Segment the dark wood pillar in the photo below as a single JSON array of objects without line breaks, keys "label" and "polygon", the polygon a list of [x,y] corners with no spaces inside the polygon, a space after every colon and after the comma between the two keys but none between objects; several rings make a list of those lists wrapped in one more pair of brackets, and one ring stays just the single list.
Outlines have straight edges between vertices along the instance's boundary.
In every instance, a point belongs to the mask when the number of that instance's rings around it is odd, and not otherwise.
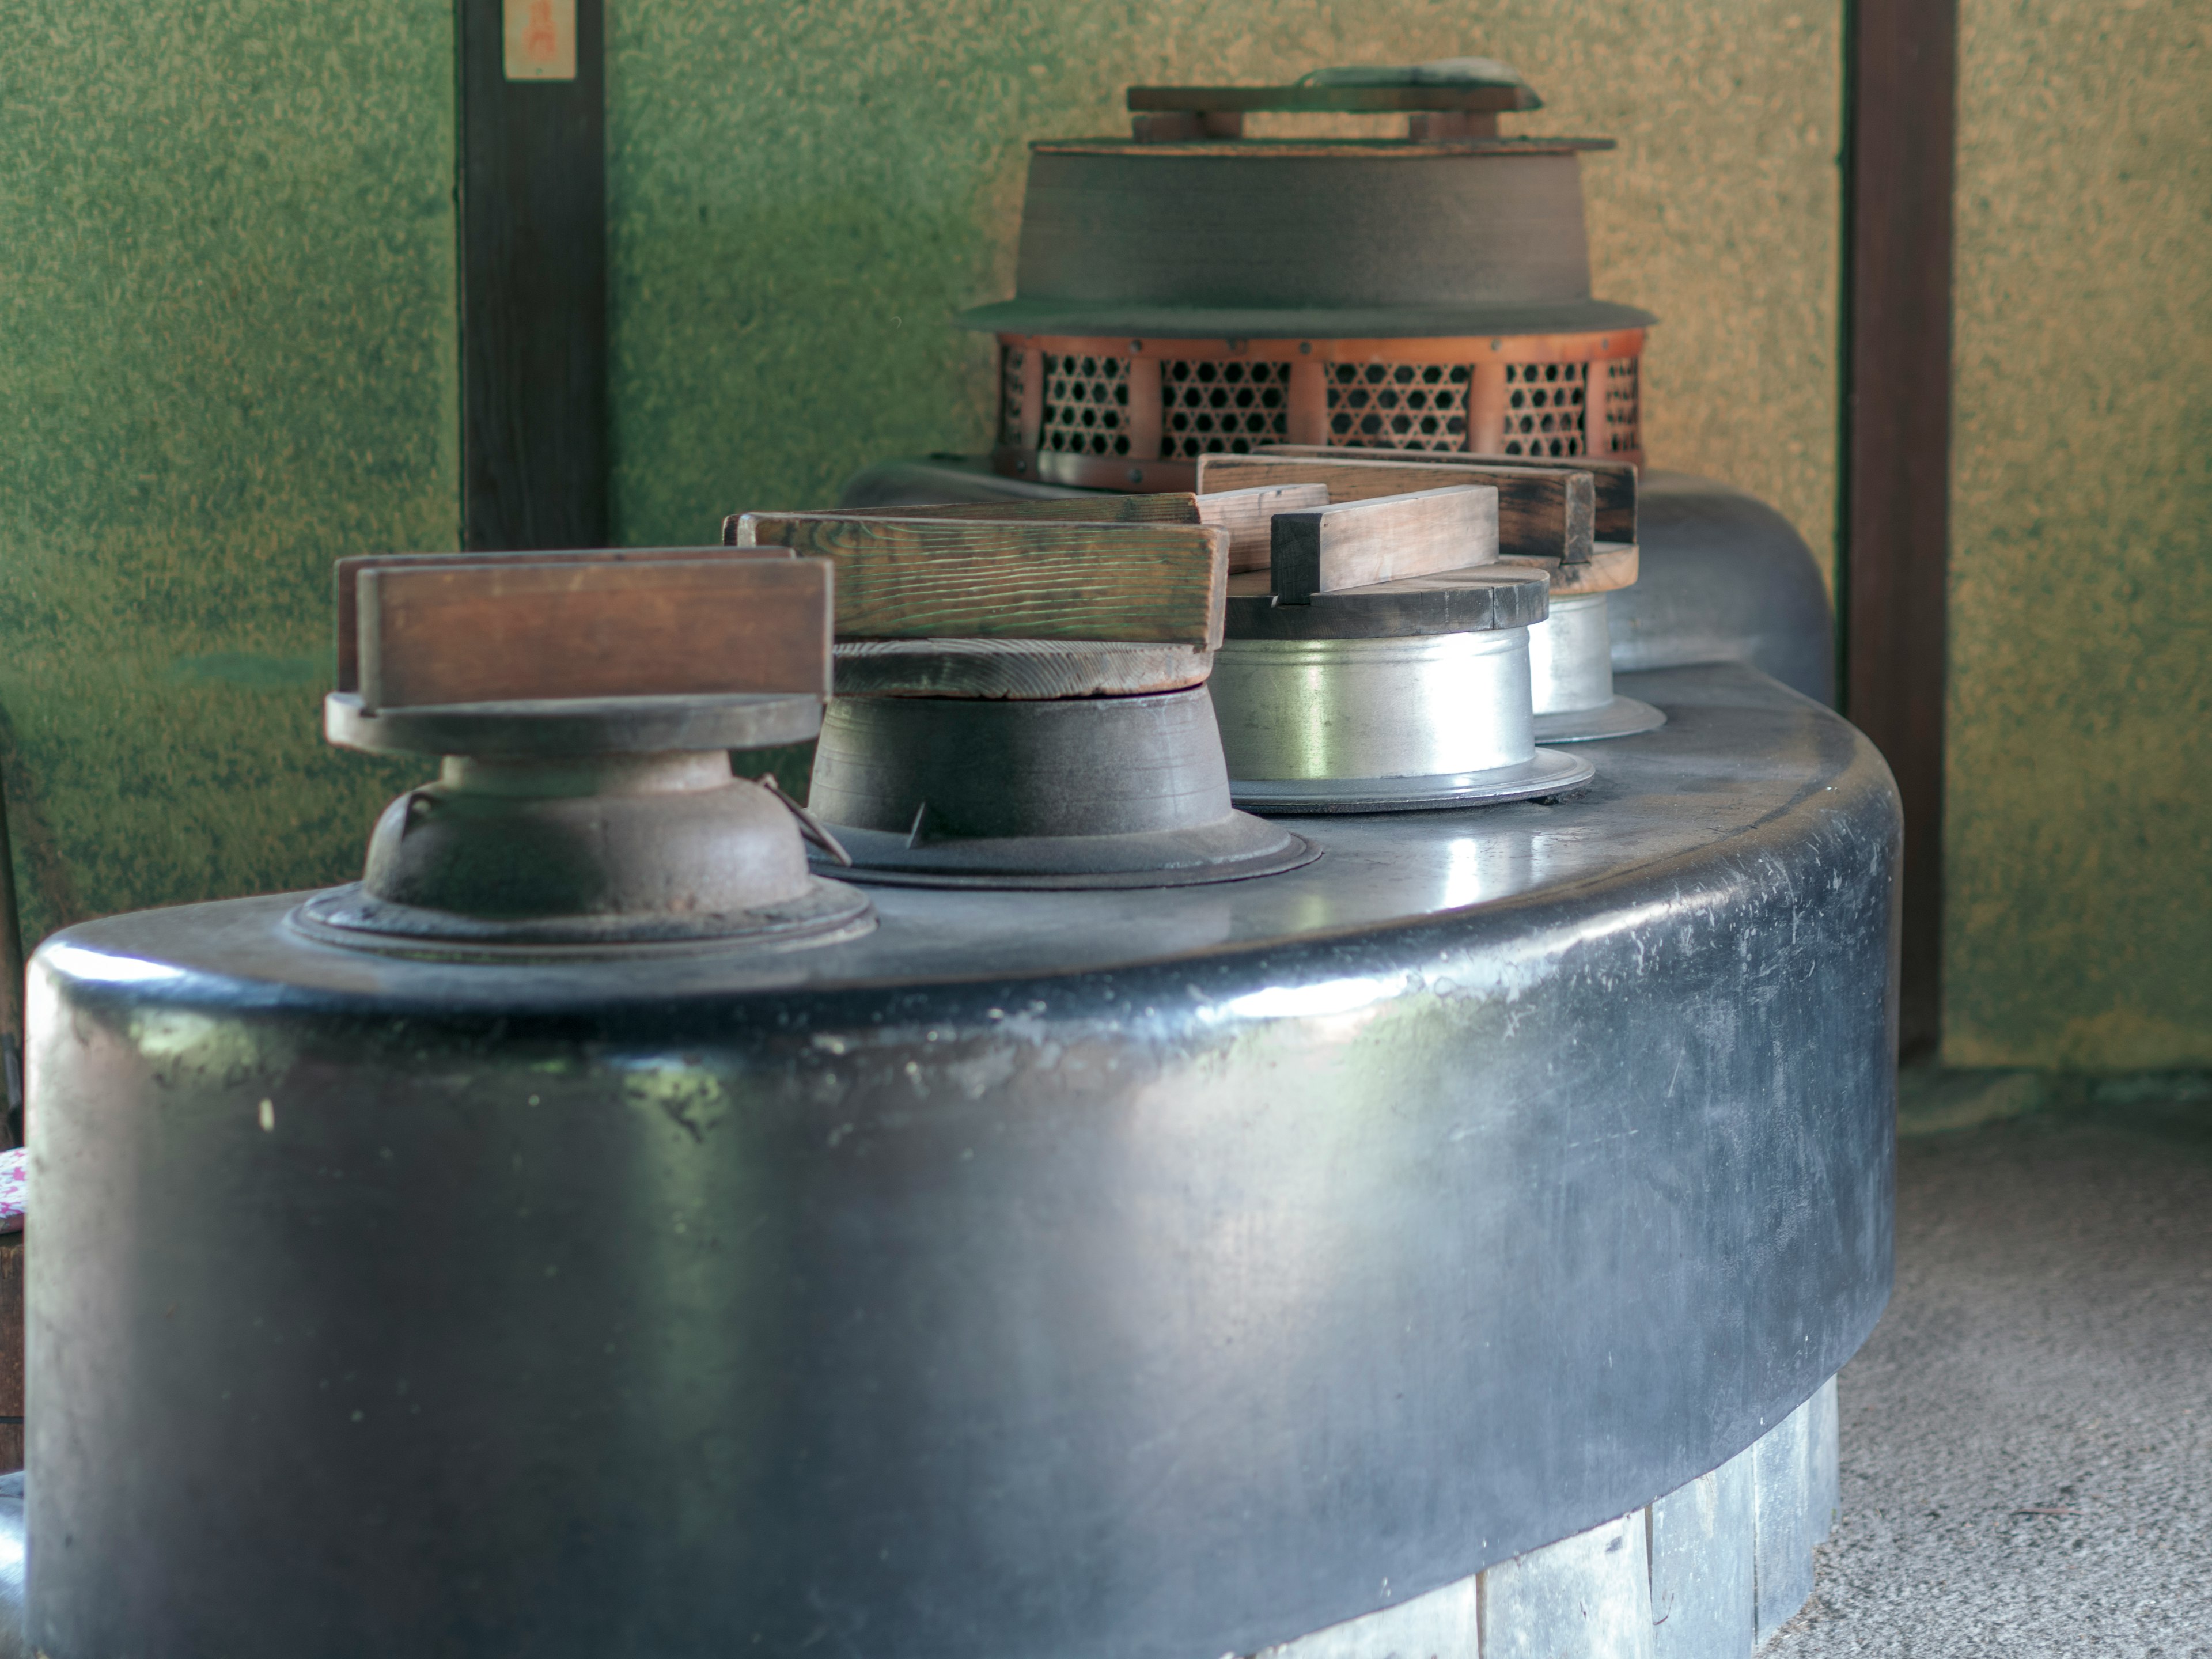
[{"label": "dark wood pillar", "polygon": [[458,0],[459,226],[465,547],[482,550],[604,547],[609,536],[607,334],[603,0]]},{"label": "dark wood pillar", "polygon": [[1847,27],[1843,535],[1844,708],[1888,759],[1904,799],[1905,836],[1900,1041],[1908,1055],[1932,1048],[1940,1033],[1943,775],[1957,0],[1853,0]]}]

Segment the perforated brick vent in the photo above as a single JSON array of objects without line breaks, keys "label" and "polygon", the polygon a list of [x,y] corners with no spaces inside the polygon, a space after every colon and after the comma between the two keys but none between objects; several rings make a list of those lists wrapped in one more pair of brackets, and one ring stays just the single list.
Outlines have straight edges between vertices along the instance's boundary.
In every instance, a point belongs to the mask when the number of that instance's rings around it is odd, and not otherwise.
[{"label": "perforated brick vent", "polygon": [[1161,457],[1170,460],[1192,459],[1209,453],[1247,453],[1256,445],[1286,441],[1289,363],[1267,362],[1167,360],[1161,364],[1163,410]]},{"label": "perforated brick vent", "polygon": [[1130,452],[1127,433],[1128,359],[1114,356],[1046,354],[1044,357],[1045,392],[1040,448],[1048,452],[1097,456],[1125,456]]},{"label": "perforated brick vent", "polygon": [[1022,349],[1008,348],[1001,351],[1001,441],[1009,447],[1019,445],[1023,374],[1025,354]]},{"label": "perforated brick vent", "polygon": [[1583,363],[1506,364],[1506,406],[1502,448],[1505,454],[1549,457],[1577,456],[1584,453],[1584,408],[1588,365]]},{"label": "perforated brick vent", "polygon": [[1466,447],[1468,404],[1471,373],[1468,365],[1373,362],[1328,364],[1328,442],[1333,446],[1455,451]]},{"label": "perforated brick vent", "polygon": [[1602,363],[1606,444],[1608,455],[1637,452],[1640,446],[1638,415],[1638,359],[1616,359]]}]

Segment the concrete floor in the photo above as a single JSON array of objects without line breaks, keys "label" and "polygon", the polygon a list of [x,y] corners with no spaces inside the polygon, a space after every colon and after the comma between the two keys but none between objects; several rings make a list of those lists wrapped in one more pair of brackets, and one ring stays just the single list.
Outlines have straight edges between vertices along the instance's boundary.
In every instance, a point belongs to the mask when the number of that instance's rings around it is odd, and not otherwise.
[{"label": "concrete floor", "polygon": [[1762,1650],[1765,1659],[1825,1659],[1825,1656],[2093,1656],[2105,1659],[2212,1659],[2212,1112],[2191,1079],[2170,1090],[1948,1133],[1909,1136],[1900,1143],[1897,1287],[1886,1316],[1840,1379],[1842,1522],[1820,1555],[1814,1601]]}]

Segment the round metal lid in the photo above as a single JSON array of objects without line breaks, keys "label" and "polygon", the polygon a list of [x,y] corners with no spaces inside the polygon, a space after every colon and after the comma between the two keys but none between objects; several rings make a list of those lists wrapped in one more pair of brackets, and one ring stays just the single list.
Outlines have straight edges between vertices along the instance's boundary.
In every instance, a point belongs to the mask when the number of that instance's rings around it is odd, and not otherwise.
[{"label": "round metal lid", "polygon": [[1308,604],[1279,604],[1268,589],[1267,572],[1241,573],[1231,578],[1225,612],[1225,635],[1234,640],[1373,638],[1486,631],[1531,626],[1548,615],[1549,577],[1546,566],[1498,562],[1314,595]]},{"label": "round metal lid", "polygon": [[479,703],[368,710],[356,692],[332,692],[324,699],[325,738],[333,744],[379,753],[535,757],[755,749],[805,742],[817,735],[823,710],[821,698],[803,695],[672,696]]}]

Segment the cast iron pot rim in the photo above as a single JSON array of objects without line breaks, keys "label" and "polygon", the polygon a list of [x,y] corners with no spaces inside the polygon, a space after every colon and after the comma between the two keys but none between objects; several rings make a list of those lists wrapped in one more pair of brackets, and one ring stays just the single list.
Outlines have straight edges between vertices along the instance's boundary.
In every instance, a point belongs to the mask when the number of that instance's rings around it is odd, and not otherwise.
[{"label": "cast iron pot rim", "polygon": [[1285,308],[1162,305],[1019,295],[955,313],[954,325],[970,331],[998,333],[1218,341],[1255,338],[1433,338],[1595,333],[1650,328],[1660,320],[1655,314],[1638,307],[1581,295],[1539,303],[1485,304],[1478,301],[1452,306]]}]

